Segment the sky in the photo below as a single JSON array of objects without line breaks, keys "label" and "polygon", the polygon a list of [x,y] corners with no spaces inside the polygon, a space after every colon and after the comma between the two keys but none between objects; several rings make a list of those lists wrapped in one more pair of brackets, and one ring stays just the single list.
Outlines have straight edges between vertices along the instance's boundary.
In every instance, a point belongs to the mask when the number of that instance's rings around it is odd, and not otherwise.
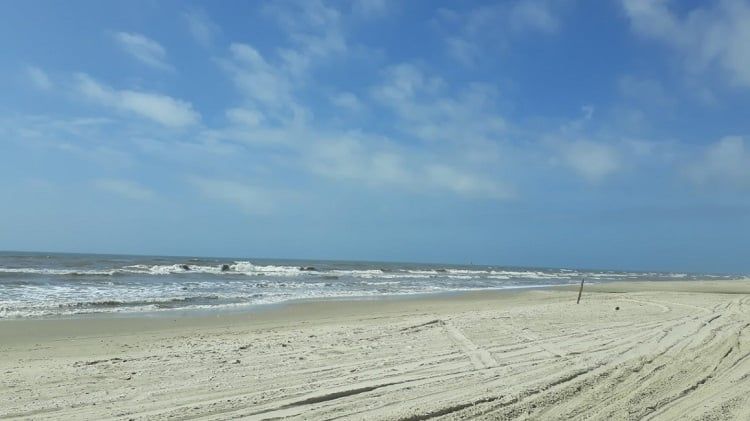
[{"label": "sky", "polygon": [[77,252],[466,263],[520,266],[750,273],[750,1],[584,0],[444,1],[392,1],[388,0],[225,2],[150,1],[0,2],[0,249]]}]

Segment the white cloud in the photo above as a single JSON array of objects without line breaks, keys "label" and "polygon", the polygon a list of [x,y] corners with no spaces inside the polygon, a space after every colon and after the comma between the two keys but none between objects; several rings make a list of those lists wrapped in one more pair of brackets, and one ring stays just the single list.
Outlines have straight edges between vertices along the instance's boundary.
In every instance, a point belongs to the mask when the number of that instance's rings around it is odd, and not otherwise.
[{"label": "white cloud", "polygon": [[168,127],[175,128],[180,128],[197,124],[200,120],[200,115],[195,111],[190,103],[164,95],[127,90],[116,90],[100,83],[85,74],[77,74],[78,84],[77,88],[79,92],[89,99],[111,108],[132,113],[151,120]]},{"label": "white cloud", "polygon": [[561,26],[559,17],[564,2],[545,0],[519,0],[480,6],[465,12],[461,12],[445,9],[441,9],[438,14],[439,22],[445,29],[448,34],[445,39],[448,54],[462,63],[468,65],[473,65],[478,57],[481,57],[485,50],[495,51],[507,48],[511,40],[537,33],[544,34],[552,34],[558,32]]},{"label": "white cloud", "polygon": [[481,56],[481,52],[477,44],[460,37],[447,37],[445,41],[450,56],[461,63],[468,66],[474,65]]},{"label": "white cloud", "polygon": [[271,2],[265,5],[264,12],[271,16],[287,29],[295,32],[312,28],[328,28],[338,25],[340,20],[341,14],[337,9],[325,5],[323,1],[319,0],[295,0],[284,2]]},{"label": "white cloud", "polygon": [[[61,142],[56,138],[47,144],[52,148],[74,155],[92,162],[101,167],[106,169],[119,168],[128,168],[133,166],[136,161],[130,153],[128,152],[104,145],[81,145],[79,140],[72,142]],[[57,143],[53,142],[57,139]]]},{"label": "white cloud", "polygon": [[277,68],[268,63],[258,50],[249,45],[240,43],[235,43],[230,46],[231,61],[225,62],[225,66],[231,73],[234,82],[248,98],[263,105],[277,108],[287,105],[291,102],[291,84],[287,77]]},{"label": "white cloud", "polygon": [[159,43],[141,34],[135,33],[119,32],[114,34],[114,37],[119,46],[126,52],[139,61],[154,68],[165,69],[172,69],[166,60],[166,51]]},{"label": "white cloud", "polygon": [[199,44],[205,47],[209,47],[220,30],[219,26],[213,22],[205,12],[205,11],[198,9],[191,9],[183,13],[183,17],[187,23],[190,33]]},{"label": "white cloud", "polygon": [[683,31],[681,24],[676,17],[670,12],[666,1],[662,0],[655,1],[651,0],[622,0],[622,4],[631,22],[633,29],[639,34],[677,44],[684,44],[685,42]]},{"label": "white cloud", "polygon": [[489,171],[482,172],[480,167],[462,157],[466,150],[456,153],[450,147],[448,152],[433,151],[428,148],[406,146],[401,142],[395,142],[387,137],[355,130],[329,130],[313,125],[280,124],[266,120],[251,109],[234,108],[227,111],[227,116],[233,126],[204,134],[212,139],[236,143],[260,153],[269,146],[273,145],[273,150],[283,162],[284,166],[309,173],[336,183],[353,183],[368,187],[385,188],[429,194],[448,191],[466,197],[508,198],[510,190]]},{"label": "white cloud", "polygon": [[250,104],[249,105],[268,120],[278,123],[301,125],[310,118],[310,111],[300,104],[293,94],[295,88],[302,85],[296,80],[282,67],[271,63],[257,50],[248,44],[235,43],[230,46],[230,58],[222,61],[223,66],[230,75],[234,83]]},{"label": "white cloud", "polygon": [[622,165],[620,154],[616,148],[602,142],[596,142],[585,140],[575,140],[577,141],[564,142],[559,144],[560,154],[563,163],[569,168],[582,177],[590,182],[596,183],[600,181],[621,169]]},{"label": "white cloud", "polygon": [[302,80],[308,77],[311,67],[337,56],[343,57],[349,48],[346,41],[342,24],[341,13],[336,9],[316,0],[304,0],[287,2],[270,2],[265,7],[265,12],[276,20],[285,29],[292,44],[293,48],[280,48],[279,53],[281,60],[277,67],[296,79]]},{"label": "white cloud", "polygon": [[515,3],[510,10],[508,19],[512,29],[518,32],[535,31],[553,33],[559,29],[560,23],[552,8],[552,2],[543,0],[522,0]]},{"label": "white cloud", "polygon": [[497,199],[507,199],[513,196],[513,190],[489,174],[483,176],[476,173],[476,169],[466,169],[452,156],[441,156],[422,151],[405,149],[387,139],[365,135],[360,133],[350,133],[346,135],[316,140],[303,158],[313,173],[339,181],[347,181],[361,182],[370,186],[381,186],[394,187],[409,191],[418,191],[422,193],[431,193],[447,191],[466,197],[477,197]]},{"label": "white cloud", "polygon": [[665,108],[671,107],[675,105],[675,101],[667,92],[662,84],[657,80],[645,78],[641,78],[630,75],[626,75],[621,77],[618,81],[618,88],[622,96],[633,101],[643,105]]},{"label": "white cloud", "polygon": [[[249,44],[235,43],[229,47],[229,57],[221,62],[244,97],[243,103],[226,111],[230,126],[203,133],[213,140],[231,142],[241,147],[262,151],[270,147],[283,156],[283,164],[338,183],[355,183],[370,187],[380,187],[430,194],[447,192],[466,197],[508,198],[512,192],[497,176],[491,143],[506,129],[506,122],[494,112],[497,90],[492,85],[472,84],[452,93],[442,79],[428,75],[415,65],[404,64],[387,68],[382,83],[372,88],[370,97],[359,97],[351,92],[341,91],[327,98],[336,107],[354,111],[371,106],[364,100],[373,98],[396,114],[396,129],[411,138],[393,141],[387,136],[353,129],[357,124],[335,131],[318,123],[301,99],[315,68],[349,49],[343,30],[339,12],[315,1],[285,3],[269,3],[265,12],[276,19],[288,33],[292,47],[262,52]],[[424,146],[442,140],[436,148]],[[236,204],[244,201],[234,198]]]},{"label": "white cloud", "polygon": [[480,177],[467,171],[463,171],[447,165],[433,164],[427,166],[426,173],[430,181],[437,186],[461,195],[494,199],[507,199],[514,196],[513,190],[499,182]]},{"label": "white cloud", "polygon": [[358,111],[363,108],[363,104],[356,95],[350,92],[341,92],[331,96],[330,99],[333,104],[338,107],[344,109],[351,111]]},{"label": "white cloud", "polygon": [[502,31],[511,30],[517,32],[544,32],[549,33],[556,32],[560,26],[560,22],[557,16],[559,12],[559,2],[547,0],[518,0],[510,2],[506,2],[477,7],[465,13],[453,12],[452,17],[463,23],[463,29],[468,35],[477,36],[485,32],[485,35],[503,35]]},{"label": "white cloud", "polygon": [[584,120],[591,120],[593,117],[594,113],[596,109],[593,105],[585,105],[581,107],[581,111],[583,112],[584,116],[583,115]]},{"label": "white cloud", "polygon": [[252,214],[261,215],[269,214],[276,208],[278,199],[282,192],[274,192],[258,186],[245,183],[227,180],[193,177],[189,180],[200,192],[204,196],[208,198],[222,201],[237,206],[245,212]]},{"label": "white cloud", "polygon": [[437,77],[430,77],[425,75],[417,66],[407,63],[403,63],[388,67],[385,72],[385,79],[383,83],[375,87],[375,97],[397,108],[403,100],[411,102],[419,96],[435,94],[444,84],[444,81]]},{"label": "white cloud", "polygon": [[56,156],[62,152],[65,156],[60,155],[61,159],[67,159],[73,157],[84,160],[106,169],[131,167],[135,162],[133,155],[119,148],[124,144],[105,141],[112,133],[112,121],[100,118],[79,118],[63,119],[53,115],[35,115],[33,116],[13,117],[8,120],[0,119],[0,137],[35,148],[43,148],[51,150]]},{"label": "white cloud", "polygon": [[34,86],[38,89],[43,90],[47,90],[52,88],[53,84],[46,72],[39,68],[35,66],[27,66],[26,70],[26,74],[29,79]]},{"label": "white cloud", "polygon": [[[263,115],[269,126],[288,125],[302,127],[313,119],[313,108],[305,105],[300,92],[309,86],[318,68],[331,65],[334,60],[351,60],[340,10],[316,0],[283,2],[269,2],[262,7],[263,13],[281,26],[288,39],[287,45],[268,50],[261,50],[247,43],[232,43],[229,48],[229,57],[220,61],[243,95],[245,102],[241,106],[252,108]],[[340,107],[359,108],[352,96],[345,93],[329,99]],[[360,54],[365,48],[359,47],[355,54]]]},{"label": "white cloud", "polygon": [[255,110],[242,108],[233,108],[226,111],[226,116],[233,124],[248,127],[257,127],[263,122],[264,118],[263,114]]},{"label": "white cloud", "polygon": [[[495,171],[483,171],[481,165],[492,163],[492,149],[485,138],[504,128],[504,122],[499,116],[487,114],[488,104],[493,101],[493,88],[485,86],[472,85],[455,97],[441,95],[444,85],[442,80],[427,76],[413,65],[401,65],[388,69],[385,83],[373,88],[372,95],[397,114],[399,124],[405,133],[415,136],[422,142],[446,141],[435,149],[418,144],[406,148],[404,139],[395,142],[385,136],[353,130],[330,131],[308,123],[269,119],[255,108],[234,108],[227,111],[227,117],[234,126],[211,133],[218,138],[239,142],[250,147],[273,144],[278,148],[283,148],[286,163],[336,182],[352,182],[374,187],[387,187],[424,193],[449,192],[468,197],[509,198],[512,190],[496,178]],[[235,53],[242,56],[241,61],[263,71],[269,70],[267,61],[255,50],[248,46],[235,46]],[[330,98],[337,106],[354,110],[363,106],[362,101],[354,94],[342,92]],[[291,98],[294,87],[290,84],[284,84],[284,94]],[[257,98],[257,91],[249,97]],[[254,101],[261,105],[265,101]]]},{"label": "white cloud", "polygon": [[153,191],[134,182],[120,179],[99,179],[94,181],[94,185],[99,189],[122,196],[129,199],[136,200],[148,200],[153,198],[156,196]]},{"label": "white cloud", "polygon": [[444,81],[437,77],[427,75],[416,66],[409,64],[400,64],[387,69],[382,83],[374,87],[372,91],[373,97],[385,106],[393,110],[399,119],[399,127],[404,131],[422,140],[430,142],[439,141],[461,144],[464,148],[473,143],[485,146],[489,140],[498,140],[506,132],[507,124],[504,118],[495,111],[498,92],[494,86],[480,83],[472,83],[452,95]]},{"label": "white cloud", "polygon": [[[303,159],[308,167],[313,173],[337,180],[360,181],[370,185],[396,184],[409,185],[414,181],[412,175],[406,171],[407,164],[397,151],[395,145],[382,139],[375,140],[359,133],[350,133],[342,135],[333,135],[315,140],[308,153],[304,154]],[[379,148],[372,147],[379,141]]]},{"label": "white cloud", "polygon": [[720,184],[743,187],[750,187],[750,148],[746,147],[744,139],[739,136],[727,136],[708,146],[700,158],[685,168],[686,175],[698,185]]},{"label": "white cloud", "polygon": [[704,3],[706,7],[698,7],[681,16],[670,8],[670,1],[630,0],[622,0],[623,7],[630,20],[633,31],[640,36],[660,42],[676,51],[684,60],[687,70],[692,74],[699,74],[712,67],[717,68],[729,77],[732,84],[746,88],[750,87],[750,51],[747,47],[750,43],[750,5],[744,0],[726,0]]},{"label": "white cloud", "polygon": [[148,117],[157,122],[170,127],[182,127],[195,124],[199,119],[199,115],[192,109],[192,105],[186,102],[172,98],[168,96],[156,94],[131,91],[120,91],[119,94],[120,107]]},{"label": "white cloud", "polygon": [[532,137],[542,140],[538,148],[533,144],[529,150],[532,154],[542,154],[552,166],[566,168],[588,183],[597,184],[618,173],[633,173],[635,168],[647,166],[665,168],[672,165],[677,151],[672,141],[656,141],[623,135],[622,130],[615,129],[606,121],[597,121],[595,117],[595,107],[591,105],[581,106],[581,117],[563,122],[557,130],[546,133],[537,129],[529,131]]},{"label": "white cloud", "polygon": [[352,6],[354,13],[369,18],[381,17],[387,14],[391,5],[389,5],[389,0],[354,0]]}]

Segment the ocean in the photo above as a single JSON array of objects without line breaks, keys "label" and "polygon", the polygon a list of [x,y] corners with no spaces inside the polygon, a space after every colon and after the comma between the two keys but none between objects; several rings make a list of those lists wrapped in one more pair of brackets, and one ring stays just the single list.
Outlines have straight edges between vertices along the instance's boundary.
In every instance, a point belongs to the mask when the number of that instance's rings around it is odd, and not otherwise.
[{"label": "ocean", "polygon": [[457,291],[532,288],[579,283],[583,277],[588,282],[603,282],[623,280],[654,280],[729,279],[738,278],[729,275],[508,267],[496,266],[294,260],[280,260],[237,258],[208,258],[9,252],[0,252],[0,319],[55,317],[100,313],[132,314],[186,310],[228,310],[300,299],[331,298],[358,298]]}]

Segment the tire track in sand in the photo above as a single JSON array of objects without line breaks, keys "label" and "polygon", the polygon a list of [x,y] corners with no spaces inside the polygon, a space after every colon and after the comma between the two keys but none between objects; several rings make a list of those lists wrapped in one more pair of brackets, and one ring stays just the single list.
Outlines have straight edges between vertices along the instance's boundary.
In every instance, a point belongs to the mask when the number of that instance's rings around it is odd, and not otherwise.
[{"label": "tire track in sand", "polygon": [[478,346],[468,338],[457,328],[452,324],[450,322],[444,321],[444,328],[451,340],[459,346],[466,355],[468,355],[475,369],[481,370],[497,366],[497,363],[490,353]]}]

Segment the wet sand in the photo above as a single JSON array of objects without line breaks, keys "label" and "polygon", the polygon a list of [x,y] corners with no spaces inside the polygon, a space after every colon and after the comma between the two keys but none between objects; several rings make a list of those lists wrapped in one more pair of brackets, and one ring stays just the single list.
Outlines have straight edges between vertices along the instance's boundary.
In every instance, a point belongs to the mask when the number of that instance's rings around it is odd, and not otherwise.
[{"label": "wet sand", "polygon": [[288,417],[302,419],[392,419],[403,420],[483,418],[488,419],[668,419],[703,420],[750,419],[750,280],[714,282],[654,282],[620,283],[586,286],[580,305],[576,305],[577,287],[356,301],[299,302],[238,314],[48,320],[0,321],[0,419],[268,419]]}]

